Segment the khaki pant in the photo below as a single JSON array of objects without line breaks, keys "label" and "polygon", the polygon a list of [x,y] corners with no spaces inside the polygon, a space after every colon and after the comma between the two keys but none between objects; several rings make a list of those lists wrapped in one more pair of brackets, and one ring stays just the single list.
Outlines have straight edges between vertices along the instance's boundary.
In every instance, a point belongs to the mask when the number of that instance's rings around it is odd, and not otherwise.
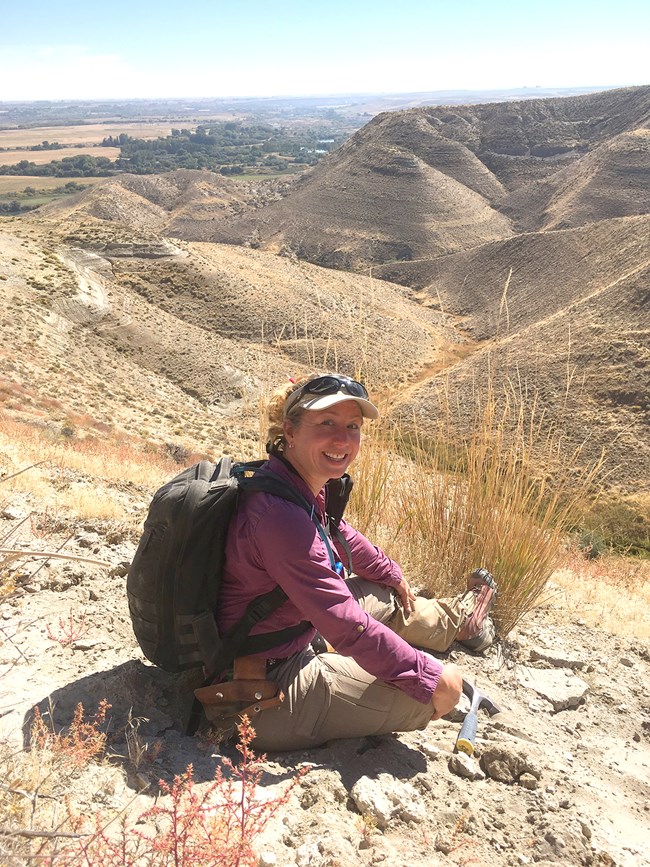
[{"label": "khaki pant", "polygon": [[[310,646],[273,670],[269,676],[285,692],[285,700],[280,707],[262,711],[251,720],[256,732],[255,748],[268,751],[292,750],[316,746],[333,739],[367,736],[426,728],[434,710],[431,703],[422,704],[398,689],[371,676],[352,659],[335,653],[315,654]],[[413,613],[406,619],[392,591],[385,586],[354,577],[347,580],[351,590],[364,611],[394,630],[412,645],[441,652],[449,647],[474,605],[475,597],[466,595],[444,600],[415,599]]]}]

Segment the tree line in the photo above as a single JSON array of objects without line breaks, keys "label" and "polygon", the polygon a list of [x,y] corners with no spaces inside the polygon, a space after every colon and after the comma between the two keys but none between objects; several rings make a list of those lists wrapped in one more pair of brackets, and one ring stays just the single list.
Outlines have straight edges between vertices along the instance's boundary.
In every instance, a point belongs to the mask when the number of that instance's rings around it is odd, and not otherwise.
[{"label": "tree line", "polygon": [[0,165],[0,175],[25,175],[39,177],[74,177],[109,176],[116,173],[115,164],[109,159],[105,157],[97,157],[84,154],[76,156],[69,157],[43,164],[39,164],[26,160],[22,160],[12,165]]},{"label": "tree line", "polygon": [[172,129],[170,135],[152,140],[133,138],[125,133],[104,138],[101,144],[107,147],[120,147],[120,157],[113,162],[107,158],[84,155],[66,158],[41,165],[25,160],[11,166],[0,165],[0,174],[66,177],[106,176],[122,172],[141,174],[154,174],[182,168],[216,171],[225,175],[240,174],[253,168],[275,172],[316,164],[320,158],[340,144],[347,136],[347,132],[332,133],[331,128],[318,124],[307,127],[288,128],[268,124],[234,121],[214,123],[208,127],[200,126],[194,131],[187,129]]}]

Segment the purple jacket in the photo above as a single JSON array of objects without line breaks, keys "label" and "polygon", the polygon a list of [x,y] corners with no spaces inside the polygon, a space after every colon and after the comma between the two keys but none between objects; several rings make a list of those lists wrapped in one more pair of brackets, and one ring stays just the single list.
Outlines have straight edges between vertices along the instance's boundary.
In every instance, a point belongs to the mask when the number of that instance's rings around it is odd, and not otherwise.
[{"label": "purple jacket", "polygon": [[[432,657],[413,648],[390,629],[364,612],[350,592],[343,578],[332,569],[326,547],[311,518],[301,506],[266,493],[244,493],[228,531],[225,564],[218,615],[218,625],[222,635],[237,622],[252,599],[280,585],[289,599],[268,618],[252,630],[252,634],[274,631],[308,620],[316,627],[266,653],[270,657],[284,658],[305,648],[317,630],[340,654],[351,657],[367,672],[396,687],[422,703],[430,702],[443,666]],[[395,587],[403,580],[400,567],[346,522],[341,520],[340,529],[351,550],[354,573],[362,578]],[[301,477],[281,460],[272,456],[265,466],[294,487],[313,506],[319,519],[324,522],[324,491],[316,499]],[[348,557],[335,541],[334,546],[345,565]]]}]

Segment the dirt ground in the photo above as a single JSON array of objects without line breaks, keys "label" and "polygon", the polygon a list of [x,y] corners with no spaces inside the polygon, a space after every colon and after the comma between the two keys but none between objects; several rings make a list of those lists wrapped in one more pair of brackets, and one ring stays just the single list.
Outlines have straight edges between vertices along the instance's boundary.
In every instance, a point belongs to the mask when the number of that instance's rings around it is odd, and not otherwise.
[{"label": "dirt ground", "polygon": [[[428,865],[650,865],[650,700],[646,686],[650,669],[650,642],[624,639],[584,626],[579,610],[539,610],[501,644],[479,657],[453,648],[449,656],[502,710],[491,718],[481,712],[474,758],[465,761],[453,751],[467,700],[449,717],[418,732],[335,742],[314,750],[267,756],[259,797],[270,798],[283,791],[289,778],[306,763],[310,769],[259,840],[260,864],[323,867],[381,864],[421,867]],[[108,808],[140,813],[155,799],[159,779],[170,781],[191,762],[200,788],[209,785],[221,753],[183,732],[190,696],[182,679],[154,668],[143,659],[132,634],[126,599],[125,574],[135,547],[136,535],[117,522],[90,520],[75,528],[60,526],[48,535],[46,549],[54,552],[66,539],[65,552],[81,560],[26,558],[14,561],[15,592],[0,604],[0,680],[3,696],[0,721],[3,743],[19,751],[35,705],[50,715],[57,730],[70,723],[78,701],[91,713],[105,697],[111,704],[109,759],[80,771],[71,795],[76,806],[87,814]],[[21,549],[42,550],[45,544],[35,523],[24,520],[35,506],[28,493],[15,493],[0,515],[0,539],[24,524],[13,537]],[[143,740],[159,749],[155,761],[135,767],[127,757],[124,732],[129,714],[146,719],[139,730]],[[124,491],[130,510],[141,512],[149,501],[145,490]],[[83,560],[103,560],[104,567]]]},{"label": "dirt ground", "polygon": [[[101,149],[95,145],[90,145],[83,147],[70,147],[41,151],[8,150],[10,151],[0,152],[0,165],[14,165],[24,160],[40,165],[70,157],[74,157],[86,154],[96,157],[104,157],[114,161],[120,154],[120,148],[102,147]],[[32,186],[37,186],[40,178],[34,177]]]}]

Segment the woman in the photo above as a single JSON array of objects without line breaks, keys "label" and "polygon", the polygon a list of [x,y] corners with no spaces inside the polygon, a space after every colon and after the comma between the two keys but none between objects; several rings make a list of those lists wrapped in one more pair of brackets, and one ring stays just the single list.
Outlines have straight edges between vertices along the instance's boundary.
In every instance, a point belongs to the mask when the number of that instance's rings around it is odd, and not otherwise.
[{"label": "woman", "polygon": [[[456,600],[438,601],[415,598],[398,565],[343,520],[338,527],[350,550],[354,575],[346,578],[340,562],[347,563],[346,550],[335,538],[332,543],[339,562],[330,558],[324,538],[315,521],[325,522],[325,482],[342,476],[359,451],[363,421],[379,417],[363,385],[340,375],[323,375],[289,384],[274,395],[269,407],[268,469],[299,492],[311,507],[312,515],[296,504],[265,493],[244,493],[229,529],[219,611],[219,628],[222,635],[238,621],[250,600],[280,585],[289,600],[258,626],[254,632],[273,632],[308,620],[313,627],[259,657],[236,660],[235,677],[262,677],[274,682],[285,695],[285,701],[270,710],[264,700],[255,706],[256,746],[267,751],[313,747],[331,739],[419,729],[449,712],[459,700],[463,681],[456,665],[443,665],[429,654],[412,646],[444,651],[454,639],[466,637],[479,594],[472,590]],[[310,643],[317,631],[335,651],[317,655]],[[490,643],[485,628],[479,642]],[[479,587],[483,586],[479,576],[472,581]],[[479,631],[482,623],[474,623],[473,632]]]}]

